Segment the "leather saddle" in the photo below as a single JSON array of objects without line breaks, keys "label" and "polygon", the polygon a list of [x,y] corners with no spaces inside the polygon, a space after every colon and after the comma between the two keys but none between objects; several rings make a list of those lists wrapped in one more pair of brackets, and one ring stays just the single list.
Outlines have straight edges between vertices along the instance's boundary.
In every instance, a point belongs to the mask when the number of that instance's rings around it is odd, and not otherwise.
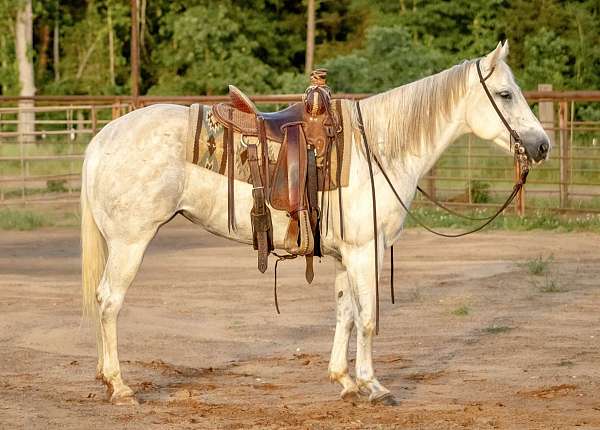
[{"label": "leather saddle", "polygon": [[[271,216],[266,202],[274,209],[286,211],[290,219],[285,239],[285,249],[294,256],[303,255],[307,260],[306,276],[308,283],[313,280],[312,255],[320,256],[318,191],[327,189],[323,179],[330,177],[327,173],[327,155],[331,153],[331,146],[336,145],[341,132],[339,113],[332,109],[331,95],[326,83],[326,70],[319,69],[311,72],[311,85],[307,88],[302,101],[277,112],[260,112],[249,97],[233,85],[229,86],[230,102],[217,104],[212,107],[214,119],[224,126],[224,143],[228,169],[228,214],[229,230],[235,229],[234,208],[234,155],[233,137],[235,132],[243,136],[258,138],[258,145],[250,142],[247,147],[253,190],[254,205],[251,214],[254,243],[254,248],[258,250],[258,267],[261,272],[266,271],[268,255],[273,249]],[[276,160],[269,159],[268,141],[281,143]]]},{"label": "leather saddle", "polygon": [[328,134],[338,133],[342,130],[331,130],[335,125],[333,119],[325,115],[312,115],[306,111],[304,102],[295,103],[285,109],[274,112],[260,112],[247,95],[233,85],[229,85],[229,92],[230,102],[216,104],[212,108],[216,118],[223,125],[228,124],[235,132],[245,136],[260,137],[260,124],[256,121],[259,117],[264,123],[264,129],[267,140],[280,143],[284,142],[285,127],[293,123],[302,122],[306,132],[307,139],[317,150],[318,154],[322,155]]}]

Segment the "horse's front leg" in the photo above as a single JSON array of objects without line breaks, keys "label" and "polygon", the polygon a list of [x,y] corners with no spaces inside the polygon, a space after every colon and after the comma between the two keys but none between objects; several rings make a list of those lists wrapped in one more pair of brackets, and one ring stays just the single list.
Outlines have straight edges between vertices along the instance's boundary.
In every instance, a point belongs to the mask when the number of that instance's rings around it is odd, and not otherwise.
[{"label": "horse's front leg", "polygon": [[341,398],[347,401],[351,401],[357,398],[359,391],[357,385],[348,373],[348,366],[347,357],[350,335],[354,326],[354,314],[352,297],[346,269],[340,262],[336,262],[336,269],[335,290],[336,298],[336,326],[332,351],[329,366],[329,375],[331,380],[339,382],[343,387],[341,394]]},{"label": "horse's front leg", "polygon": [[[390,391],[386,388],[375,378],[372,357],[372,347],[376,326],[376,314],[375,265],[373,247],[373,243],[369,242],[368,244],[348,250],[342,258],[347,270],[350,287],[355,303],[354,321],[357,329],[356,376],[356,382],[360,390],[368,394],[370,402],[393,405],[397,403]],[[381,249],[379,259],[381,263],[383,256],[383,249]]]}]

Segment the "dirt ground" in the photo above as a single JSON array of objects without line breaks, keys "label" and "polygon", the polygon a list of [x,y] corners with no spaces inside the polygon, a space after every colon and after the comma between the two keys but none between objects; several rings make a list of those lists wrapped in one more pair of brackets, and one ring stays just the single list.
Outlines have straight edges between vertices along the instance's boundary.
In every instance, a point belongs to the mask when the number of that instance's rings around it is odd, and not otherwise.
[{"label": "dirt ground", "polygon": [[[120,355],[124,377],[136,392],[140,406],[113,406],[106,401],[104,387],[94,379],[96,358],[92,331],[80,317],[78,230],[52,229],[29,232],[0,232],[0,428],[64,429],[167,428],[293,428],[526,429],[600,428],[600,304],[600,235],[492,232],[456,239],[437,238],[425,232],[410,229],[396,246],[396,305],[389,303],[387,261],[382,284],[381,333],[376,339],[374,356],[377,376],[399,399],[399,407],[371,406],[368,402],[346,403],[339,399],[340,387],[328,382],[327,367],[335,324],[332,261],[318,263],[314,285],[304,285],[302,261],[287,262],[281,269],[279,296],[282,315],[275,314],[272,298],[272,264],[266,276],[258,274],[254,252],[248,247],[216,238],[179,218],[160,230],[128,295],[120,320]],[[554,258],[546,275],[533,275],[523,263],[541,255]]]}]

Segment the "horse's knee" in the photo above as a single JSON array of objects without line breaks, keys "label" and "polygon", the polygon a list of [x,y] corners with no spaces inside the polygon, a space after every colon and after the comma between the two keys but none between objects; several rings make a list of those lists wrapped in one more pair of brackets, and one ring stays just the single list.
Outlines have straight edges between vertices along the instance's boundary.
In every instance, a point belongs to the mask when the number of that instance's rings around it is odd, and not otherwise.
[{"label": "horse's knee", "polygon": [[375,332],[376,328],[376,321],[375,317],[372,312],[369,312],[364,308],[360,314],[359,313],[358,320],[358,329],[363,337],[367,338],[372,337]]},{"label": "horse's knee", "polygon": [[124,299],[124,294],[120,293],[113,292],[106,295],[101,294],[97,295],[99,305],[100,315],[103,322],[115,316],[119,313],[123,303]]},{"label": "horse's knee", "polygon": [[336,323],[338,327],[335,329],[339,328],[348,334],[350,333],[354,326],[354,320],[352,312],[347,309],[339,308],[336,314]]}]

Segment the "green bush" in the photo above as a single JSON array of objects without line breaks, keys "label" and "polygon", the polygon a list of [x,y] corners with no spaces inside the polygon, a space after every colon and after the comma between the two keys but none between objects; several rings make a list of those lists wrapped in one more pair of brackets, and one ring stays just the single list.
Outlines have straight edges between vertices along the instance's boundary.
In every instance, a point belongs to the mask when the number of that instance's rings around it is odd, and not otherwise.
[{"label": "green bush", "polygon": [[490,184],[482,181],[475,180],[471,182],[471,201],[474,203],[486,203],[490,202]]},{"label": "green bush", "polygon": [[47,189],[49,192],[58,193],[66,192],[67,190],[66,185],[66,181],[64,180],[48,180],[47,183]]}]

